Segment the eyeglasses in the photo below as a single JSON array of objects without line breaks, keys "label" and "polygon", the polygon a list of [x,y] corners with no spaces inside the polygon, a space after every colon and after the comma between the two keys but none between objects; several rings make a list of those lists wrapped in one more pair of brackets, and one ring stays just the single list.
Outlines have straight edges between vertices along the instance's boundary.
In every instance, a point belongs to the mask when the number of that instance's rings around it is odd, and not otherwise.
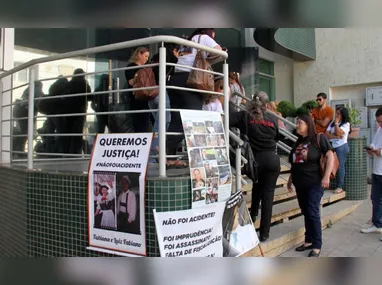
[{"label": "eyeglasses", "polygon": [[317,102],[321,102],[323,100],[321,99],[316,99]]}]

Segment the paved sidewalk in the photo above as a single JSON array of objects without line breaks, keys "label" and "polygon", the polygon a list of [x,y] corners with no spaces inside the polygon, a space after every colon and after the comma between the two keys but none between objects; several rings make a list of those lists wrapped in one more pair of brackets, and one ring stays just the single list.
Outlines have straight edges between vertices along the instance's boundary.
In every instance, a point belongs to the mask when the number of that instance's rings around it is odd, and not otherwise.
[{"label": "paved sidewalk", "polygon": [[[368,199],[363,202],[354,212],[347,216],[323,231],[323,244],[322,251],[320,256],[325,257],[364,257],[375,256],[382,257],[382,241],[380,241],[381,235],[377,233],[369,234],[362,234],[360,231],[361,228],[371,226],[367,224],[371,217],[371,201]],[[309,251],[307,251],[302,253],[296,252],[293,248],[279,256],[284,257],[303,257],[308,255]]]}]

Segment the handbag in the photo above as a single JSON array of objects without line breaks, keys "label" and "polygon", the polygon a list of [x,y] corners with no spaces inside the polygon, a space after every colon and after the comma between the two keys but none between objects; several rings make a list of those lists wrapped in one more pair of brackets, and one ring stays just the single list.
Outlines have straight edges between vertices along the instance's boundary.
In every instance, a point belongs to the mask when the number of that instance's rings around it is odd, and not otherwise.
[{"label": "handbag", "polygon": [[[334,158],[333,167],[333,168],[330,174],[330,180],[334,179],[339,168],[339,161],[335,151],[332,150]],[[327,163],[327,159],[325,155],[321,153],[320,162],[320,172],[322,177],[324,176],[326,168]],[[317,143],[320,150],[321,151],[320,142],[320,138],[321,134],[317,134]]]},{"label": "handbag", "polygon": [[247,113],[246,115],[246,133],[241,136],[243,141],[244,141],[244,145],[242,147],[242,155],[246,158],[247,162],[244,166],[242,170],[242,173],[252,180],[254,184],[258,182],[258,164],[256,160],[255,159],[253,151],[251,146],[250,143],[248,135],[248,124],[249,118]]},{"label": "handbag", "polygon": [[[205,72],[206,71],[213,71],[211,65],[206,58],[204,51],[198,50],[196,54],[193,67],[203,70],[196,70],[192,69],[189,74],[188,80],[187,81],[187,85],[193,88],[201,90],[210,91],[214,91],[214,74]],[[201,35],[199,35],[198,43],[200,44]]]}]

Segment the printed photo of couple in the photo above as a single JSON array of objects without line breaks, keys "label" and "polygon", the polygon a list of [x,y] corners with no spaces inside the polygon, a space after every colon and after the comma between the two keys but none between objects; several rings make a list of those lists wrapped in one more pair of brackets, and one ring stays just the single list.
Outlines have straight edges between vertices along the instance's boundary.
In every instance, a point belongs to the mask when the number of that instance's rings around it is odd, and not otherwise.
[{"label": "printed photo of couple", "polygon": [[141,234],[140,226],[139,203],[139,173],[118,173],[94,172],[93,174],[94,186],[94,228],[97,228],[107,230],[111,230],[133,234]]}]

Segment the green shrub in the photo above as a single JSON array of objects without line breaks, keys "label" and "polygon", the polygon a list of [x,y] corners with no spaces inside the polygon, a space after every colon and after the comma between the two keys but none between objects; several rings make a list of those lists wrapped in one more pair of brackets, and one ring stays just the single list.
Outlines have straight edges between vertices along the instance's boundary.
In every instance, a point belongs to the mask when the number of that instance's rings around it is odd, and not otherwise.
[{"label": "green shrub", "polygon": [[303,103],[301,107],[303,107],[307,109],[312,109],[318,107],[318,105],[316,101],[315,100],[311,100],[309,101],[305,101],[307,102]]},{"label": "green shrub", "polygon": [[309,113],[307,108],[303,106],[302,106],[298,108],[297,107],[296,113],[296,117],[299,116],[304,115],[308,115]]},{"label": "green shrub", "polygon": [[295,116],[296,108],[291,102],[287,101],[282,101],[278,103],[277,111],[281,113],[284,118],[289,117],[293,117]]}]

